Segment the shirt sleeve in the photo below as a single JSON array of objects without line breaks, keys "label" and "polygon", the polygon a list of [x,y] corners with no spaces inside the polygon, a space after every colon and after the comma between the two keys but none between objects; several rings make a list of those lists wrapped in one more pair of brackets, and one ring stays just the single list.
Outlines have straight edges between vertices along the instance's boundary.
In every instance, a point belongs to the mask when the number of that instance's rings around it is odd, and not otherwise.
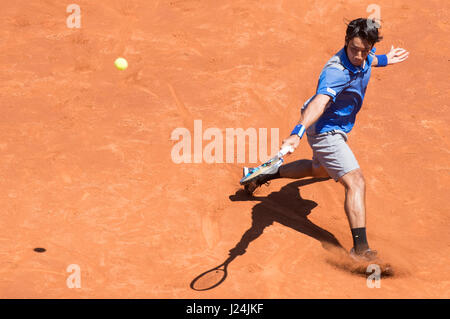
[{"label": "shirt sleeve", "polygon": [[348,82],[347,77],[343,71],[337,68],[331,67],[327,67],[322,71],[320,75],[318,84],[316,94],[321,94],[330,96],[333,102],[335,102],[336,97],[341,93],[346,86]]}]

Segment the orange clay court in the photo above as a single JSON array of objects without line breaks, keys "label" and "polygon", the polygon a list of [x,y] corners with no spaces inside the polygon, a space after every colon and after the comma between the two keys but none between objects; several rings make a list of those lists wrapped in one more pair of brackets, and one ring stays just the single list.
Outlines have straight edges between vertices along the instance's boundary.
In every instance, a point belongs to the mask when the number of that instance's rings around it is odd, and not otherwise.
[{"label": "orange clay court", "polygon": [[[1,189],[0,252],[0,298],[435,298],[450,298],[449,258],[450,254],[449,156],[450,44],[449,3],[444,1],[376,1],[381,10],[383,40],[376,45],[378,55],[385,53],[393,46],[406,48],[411,54],[405,62],[385,68],[373,68],[365,100],[348,140],[365,175],[367,186],[367,233],[371,246],[396,269],[394,275],[381,279],[381,288],[367,288],[365,276],[351,272],[324,243],[332,237],[347,251],[352,247],[352,239],[344,210],[344,188],[333,180],[317,181],[280,179],[260,188],[252,199],[241,196],[242,167],[251,163],[173,163],[171,156],[174,128],[194,129],[194,120],[200,120],[205,128],[279,128],[280,144],[297,122],[301,105],[315,92],[319,73],[329,58],[343,47],[347,20],[369,16],[368,1],[285,0],[263,1],[157,1],[131,0],[97,1],[77,0],[81,10],[81,28],[67,28],[67,2],[29,0],[3,3],[0,24],[1,87],[0,96],[0,185]],[[224,262],[232,248],[249,246],[228,265],[228,278],[213,290],[195,291],[189,285],[197,275]],[[69,265],[79,265],[82,288],[68,288]],[[304,139],[287,161],[311,158],[312,152]],[[130,66],[122,72],[114,67],[115,58],[125,57]]]}]

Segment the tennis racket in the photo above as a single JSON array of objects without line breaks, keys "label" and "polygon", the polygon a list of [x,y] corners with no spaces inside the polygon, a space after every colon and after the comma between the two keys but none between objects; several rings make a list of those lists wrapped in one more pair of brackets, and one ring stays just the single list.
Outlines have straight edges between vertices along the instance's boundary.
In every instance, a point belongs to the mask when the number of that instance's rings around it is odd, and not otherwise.
[{"label": "tennis racket", "polygon": [[283,158],[286,154],[294,152],[294,147],[283,147],[278,153],[278,154],[266,162],[255,168],[244,168],[244,177],[240,181],[240,185],[245,185],[250,183],[256,180],[262,176],[268,174],[275,173],[279,167],[283,164]]},{"label": "tennis racket", "polygon": [[230,256],[225,262],[218,266],[199,275],[192,281],[190,285],[191,289],[199,291],[203,291],[215,288],[219,285],[226,279],[227,275],[227,269],[228,265],[236,256]]}]

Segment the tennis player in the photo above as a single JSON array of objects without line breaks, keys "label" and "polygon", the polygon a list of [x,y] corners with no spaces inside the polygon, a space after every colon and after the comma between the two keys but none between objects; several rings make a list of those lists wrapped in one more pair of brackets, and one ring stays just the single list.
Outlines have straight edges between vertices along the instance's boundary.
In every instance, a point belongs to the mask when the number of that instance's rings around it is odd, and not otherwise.
[{"label": "tennis player", "polygon": [[300,160],[282,165],[277,172],[265,175],[244,187],[250,194],[259,186],[273,179],[279,178],[330,177],[344,186],[345,190],[345,210],[350,226],[353,239],[353,247],[349,253],[354,259],[369,261],[376,259],[378,252],[369,248],[366,233],[365,206],[365,179],[355,156],[347,143],[347,135],[353,128],[357,114],[361,108],[371,74],[371,66],[382,67],[404,61],[410,53],[401,48],[391,48],[390,52],[384,55],[375,55],[376,48],[373,46],[383,38],[379,34],[379,25],[373,20],[359,18],[350,22],[347,27],[345,39],[345,46],[330,59],[321,71],[315,95],[306,101],[302,107],[300,119],[289,137],[283,141],[282,148],[291,146],[296,149],[305,133],[309,144],[313,151],[312,160]]}]

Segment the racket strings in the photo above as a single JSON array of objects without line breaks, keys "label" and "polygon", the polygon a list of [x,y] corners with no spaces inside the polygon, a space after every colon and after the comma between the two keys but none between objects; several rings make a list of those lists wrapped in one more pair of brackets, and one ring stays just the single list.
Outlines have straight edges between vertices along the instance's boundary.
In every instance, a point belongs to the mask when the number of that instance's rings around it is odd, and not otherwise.
[{"label": "racket strings", "polygon": [[267,173],[271,168],[276,166],[277,167],[281,166],[283,162],[283,158],[275,158],[261,165],[260,166],[249,170],[249,172],[246,176],[242,178],[241,183],[246,182],[260,175]]},{"label": "racket strings", "polygon": [[205,290],[210,289],[216,286],[222,282],[225,278],[226,277],[226,273],[224,270],[220,269],[214,269],[202,275],[195,280],[192,285],[193,289],[198,290]]}]

